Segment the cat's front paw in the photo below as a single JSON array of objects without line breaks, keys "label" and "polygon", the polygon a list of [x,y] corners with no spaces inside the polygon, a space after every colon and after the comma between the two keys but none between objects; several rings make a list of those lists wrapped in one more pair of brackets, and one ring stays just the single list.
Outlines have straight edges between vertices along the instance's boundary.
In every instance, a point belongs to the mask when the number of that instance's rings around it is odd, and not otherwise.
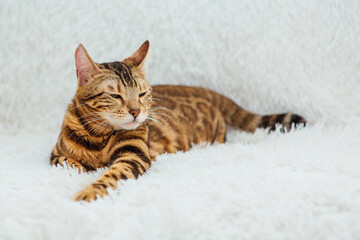
[{"label": "cat's front paw", "polygon": [[109,194],[108,193],[106,188],[97,186],[99,185],[94,185],[92,184],[76,194],[73,199],[75,201],[85,201],[89,202],[93,200],[96,200],[98,196],[101,198],[105,195]]}]

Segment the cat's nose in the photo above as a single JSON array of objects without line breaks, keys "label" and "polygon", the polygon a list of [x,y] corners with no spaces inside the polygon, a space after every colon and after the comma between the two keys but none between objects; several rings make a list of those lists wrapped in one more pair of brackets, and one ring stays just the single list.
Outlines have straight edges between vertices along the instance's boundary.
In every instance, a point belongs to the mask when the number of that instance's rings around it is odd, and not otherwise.
[{"label": "cat's nose", "polygon": [[135,119],[139,114],[140,112],[140,109],[130,109],[129,112]]}]

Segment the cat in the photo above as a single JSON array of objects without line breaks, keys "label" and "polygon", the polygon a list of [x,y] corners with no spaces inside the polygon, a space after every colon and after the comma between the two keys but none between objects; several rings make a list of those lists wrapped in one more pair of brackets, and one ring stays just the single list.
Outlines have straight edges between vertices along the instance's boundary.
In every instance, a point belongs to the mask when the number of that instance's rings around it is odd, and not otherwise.
[{"label": "cat", "polygon": [[137,51],[130,57],[120,62],[98,64],[93,61],[81,43],[75,51],[75,60],[77,79],[77,89],[74,97],[68,106],[57,142],[51,153],[50,160],[52,165],[69,166],[76,169],[80,172],[94,171],[98,168],[108,167],[107,171],[96,181],[74,196],[75,201],[89,201],[94,200],[107,194],[107,188],[115,189],[119,180],[124,180],[142,175],[147,171],[157,156],[163,153],[174,153],[178,151],[187,151],[194,144],[205,142],[213,143],[218,142],[223,144],[226,140],[226,124],[248,132],[253,132],[258,128],[268,128],[273,131],[278,123],[285,129],[289,129],[293,126],[306,123],[305,119],[298,115],[290,113],[263,116],[251,113],[236,105],[232,100],[213,91],[204,88],[196,87],[161,85],[151,87],[145,78],[144,64],[149,48],[149,42],[145,41]]}]

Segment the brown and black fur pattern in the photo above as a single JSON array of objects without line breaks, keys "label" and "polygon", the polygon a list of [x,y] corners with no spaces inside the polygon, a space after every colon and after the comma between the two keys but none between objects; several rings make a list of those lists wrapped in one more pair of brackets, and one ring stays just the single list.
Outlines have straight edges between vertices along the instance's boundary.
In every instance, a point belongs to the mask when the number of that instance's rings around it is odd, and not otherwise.
[{"label": "brown and black fur pattern", "polygon": [[290,129],[292,125],[305,124],[306,120],[297,115],[289,113],[263,116],[247,112],[228,98],[210,90],[196,87],[174,86],[150,86],[146,80],[143,68],[143,63],[149,48],[147,40],[131,57],[119,62],[99,64],[93,62],[83,46],[79,46],[75,54],[78,82],[77,92],[68,107],[57,143],[52,151],[50,159],[52,165],[68,165],[84,172],[96,170],[97,168],[108,167],[107,171],[96,181],[75,195],[74,200],[79,201],[83,200],[90,201],[107,194],[107,187],[115,189],[120,179],[136,178],[145,173],[157,156],[165,152],[172,153],[189,150],[192,144],[203,142],[213,143],[217,142],[224,143],[226,139],[226,124],[248,132],[253,132],[258,128],[268,128],[273,131],[278,123],[285,129]]}]

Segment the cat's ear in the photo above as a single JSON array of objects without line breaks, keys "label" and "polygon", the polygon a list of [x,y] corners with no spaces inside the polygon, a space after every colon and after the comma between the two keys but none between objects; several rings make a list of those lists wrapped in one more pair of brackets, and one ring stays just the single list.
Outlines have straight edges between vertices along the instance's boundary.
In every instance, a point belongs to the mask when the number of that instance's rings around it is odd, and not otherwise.
[{"label": "cat's ear", "polygon": [[138,67],[142,68],[144,64],[146,57],[149,51],[150,45],[148,40],[146,40],[134,54],[130,57],[124,60],[130,62],[130,64],[134,67]]},{"label": "cat's ear", "polygon": [[98,74],[102,72],[100,70],[95,63],[90,57],[86,50],[82,44],[80,44],[77,48],[75,52],[75,59],[76,71],[80,86],[84,86],[85,85],[90,81],[93,76]]}]

